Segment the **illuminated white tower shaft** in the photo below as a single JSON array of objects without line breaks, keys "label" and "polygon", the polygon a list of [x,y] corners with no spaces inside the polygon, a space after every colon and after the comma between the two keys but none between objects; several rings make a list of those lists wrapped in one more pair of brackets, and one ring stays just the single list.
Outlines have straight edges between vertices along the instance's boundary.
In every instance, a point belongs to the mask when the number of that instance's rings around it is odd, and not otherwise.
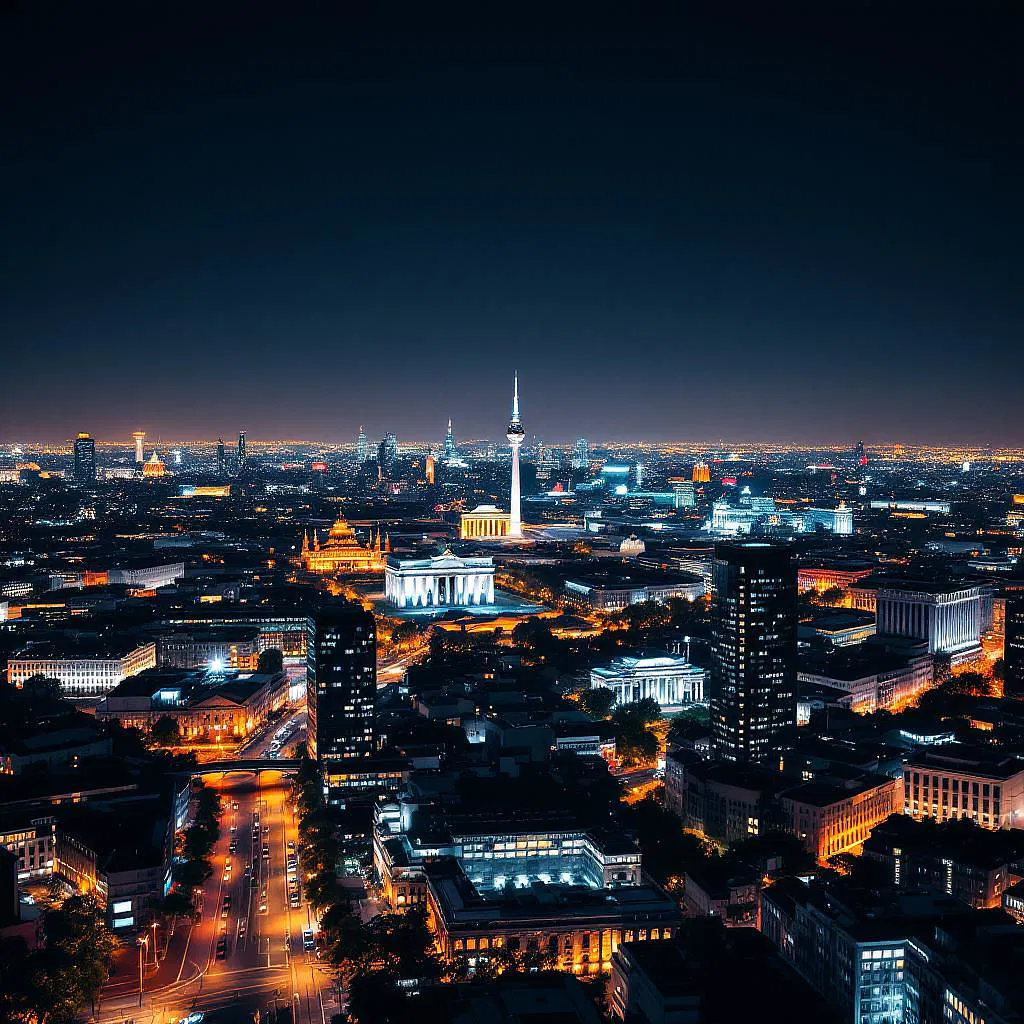
[{"label": "illuminated white tower shaft", "polygon": [[146,435],[145,432],[137,431],[132,434],[135,452],[135,460],[136,464],[141,465],[144,461],[144,443]]},{"label": "illuminated white tower shaft", "polygon": [[510,499],[510,522],[509,537],[522,539],[520,463],[520,448],[523,442],[525,433],[520,420],[518,389],[518,375],[516,372],[514,386],[514,395],[512,417],[506,435],[512,450],[511,490]]}]

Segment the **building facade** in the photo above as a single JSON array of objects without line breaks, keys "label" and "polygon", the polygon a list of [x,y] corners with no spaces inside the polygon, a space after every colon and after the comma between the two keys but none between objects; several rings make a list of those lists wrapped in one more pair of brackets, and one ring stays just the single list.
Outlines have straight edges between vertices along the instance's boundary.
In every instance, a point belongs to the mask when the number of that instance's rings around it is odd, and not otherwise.
[{"label": "building facade", "polygon": [[664,711],[678,710],[685,705],[702,702],[704,698],[704,670],[687,662],[685,658],[662,651],[642,651],[632,655],[626,655],[613,659],[608,666],[597,667],[591,670],[590,680],[591,688],[603,688],[611,690],[615,695],[617,704],[628,704],[648,697],[656,700]]},{"label": "building facade", "polygon": [[712,611],[711,669],[708,682],[714,756],[729,761],[761,761],[777,753],[794,736],[796,721],[796,675],[797,625],[796,572],[789,547],[763,542],[720,543],[716,549]]},{"label": "building facade", "polygon": [[1007,590],[1005,601],[1004,622],[1005,637],[1004,646],[1004,681],[1006,696],[1020,697],[1024,696],[1024,587],[1014,587]]},{"label": "building facade", "polygon": [[911,583],[900,587],[888,586],[878,589],[876,607],[878,633],[913,637],[927,641],[930,654],[953,655],[980,650],[980,639],[982,628],[982,586],[931,585]]},{"label": "building facade", "polygon": [[904,767],[904,813],[914,818],[933,818],[941,822],[956,818],[969,818],[986,829],[1019,828],[1024,820],[1024,761],[982,748],[977,750],[950,743],[941,749],[926,750],[910,757]]},{"label": "building facade", "polygon": [[462,513],[460,521],[460,535],[462,539],[485,540],[492,540],[499,539],[509,536],[511,518],[509,513],[502,512],[496,505],[481,504],[471,511]]},{"label": "building facade", "polygon": [[78,433],[74,445],[74,464],[73,473],[75,481],[80,485],[90,485],[95,483],[97,475],[96,465],[95,440],[87,433]]},{"label": "building facade", "polygon": [[393,556],[388,556],[385,572],[385,598],[393,606],[400,609],[451,607],[490,605],[495,604],[494,576],[495,572],[493,560],[490,556],[458,556],[447,549],[439,555],[425,559],[404,559]]},{"label": "building facade", "polygon": [[85,654],[79,656],[75,654],[47,656],[28,650],[8,660],[7,682],[17,687],[24,686],[25,681],[36,675],[59,679],[63,693],[69,697],[84,697],[101,695],[113,689],[125,678],[156,666],[156,643],[144,643],[119,653],[91,657]]},{"label": "building facade", "polygon": [[308,533],[304,533],[298,564],[307,572],[322,575],[335,575],[377,573],[384,571],[386,554],[390,549],[390,538],[382,538],[379,529],[374,537],[372,530],[367,546],[362,544],[345,518],[339,517],[332,525],[325,541],[321,544],[317,530],[312,530],[312,541]]}]

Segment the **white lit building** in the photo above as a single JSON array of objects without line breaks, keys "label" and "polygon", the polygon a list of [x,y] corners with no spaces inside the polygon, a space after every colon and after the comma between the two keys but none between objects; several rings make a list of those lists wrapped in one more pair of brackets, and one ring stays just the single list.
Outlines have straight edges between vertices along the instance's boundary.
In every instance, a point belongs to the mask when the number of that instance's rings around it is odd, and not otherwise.
[{"label": "white lit building", "polygon": [[908,636],[927,641],[929,654],[952,655],[970,655],[979,650],[982,627],[982,587],[909,582],[901,586],[891,585],[879,589],[876,601],[877,633]]},{"label": "white lit building", "polygon": [[495,600],[493,559],[489,556],[460,557],[447,549],[439,555],[425,559],[405,559],[388,555],[385,572],[385,598],[393,606],[400,609],[494,605]]},{"label": "white lit building", "polygon": [[645,650],[613,659],[609,665],[593,668],[591,672],[591,689],[602,687],[611,690],[615,695],[617,704],[628,704],[647,698],[655,699],[664,711],[677,710],[686,705],[704,701],[704,669],[689,664],[684,657],[666,652]]},{"label": "white lit building", "polygon": [[27,680],[37,675],[60,680],[63,694],[68,697],[84,697],[100,695],[112,690],[125,678],[156,666],[156,644],[151,642],[114,651],[67,651],[45,650],[46,645],[32,646],[9,659],[7,671],[7,683],[22,688]]},{"label": "white lit building", "polygon": [[797,514],[803,519],[803,533],[813,533],[819,525],[832,534],[845,536],[852,535],[854,531],[853,509],[841,504],[836,509],[808,507]]}]

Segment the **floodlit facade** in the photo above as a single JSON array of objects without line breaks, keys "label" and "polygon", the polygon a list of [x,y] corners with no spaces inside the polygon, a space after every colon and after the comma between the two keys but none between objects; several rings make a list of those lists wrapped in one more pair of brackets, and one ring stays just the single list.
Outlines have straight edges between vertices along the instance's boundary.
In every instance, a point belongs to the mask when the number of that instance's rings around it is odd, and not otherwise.
[{"label": "floodlit facade", "polygon": [[481,504],[471,511],[462,513],[460,524],[460,535],[462,539],[483,540],[495,540],[509,536],[511,527],[511,518],[510,513],[502,512],[497,506],[489,504]]},{"label": "floodlit facade", "polygon": [[447,549],[439,555],[426,559],[403,559],[393,556],[388,556],[385,573],[385,598],[392,606],[401,609],[415,609],[493,605],[495,600],[493,559],[489,556],[460,557]]},{"label": "floodlit facade", "polygon": [[617,704],[628,704],[647,698],[655,699],[664,711],[677,710],[686,705],[704,701],[704,670],[687,662],[683,657],[660,651],[641,651],[635,654],[618,657],[612,660],[609,665],[592,668],[590,677],[591,689],[602,688],[611,690],[615,695]]},{"label": "floodlit facade", "polygon": [[877,626],[879,633],[914,637],[928,642],[929,654],[954,655],[979,651],[982,623],[982,586],[933,585],[921,583],[909,583],[905,586],[886,586],[878,590],[876,602]]},{"label": "floodlit facade", "polygon": [[305,532],[298,563],[305,571],[320,575],[378,573],[384,570],[386,553],[390,550],[390,538],[382,538],[379,529],[375,536],[371,531],[370,542],[365,546],[360,542],[353,529],[342,516],[333,523],[326,539],[322,545],[316,530],[312,531],[312,540]]},{"label": "floodlit facade", "polygon": [[77,655],[73,654],[46,656],[29,650],[13,657],[8,661],[7,682],[19,688],[31,677],[38,675],[59,679],[63,694],[68,697],[85,697],[103,694],[113,689],[125,678],[156,666],[156,643],[144,643],[123,652],[100,656]]}]

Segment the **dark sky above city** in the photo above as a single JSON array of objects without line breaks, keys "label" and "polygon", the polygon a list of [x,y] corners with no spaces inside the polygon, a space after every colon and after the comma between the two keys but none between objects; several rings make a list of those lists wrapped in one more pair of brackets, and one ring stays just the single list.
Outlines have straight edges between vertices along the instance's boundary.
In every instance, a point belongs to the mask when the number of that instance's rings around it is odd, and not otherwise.
[{"label": "dark sky above city", "polygon": [[575,438],[921,442],[1023,445],[1024,323],[1021,104],[1024,13],[1019,4],[691,4],[650,18],[626,5],[606,21],[597,7],[573,22],[444,25],[443,9],[432,9],[429,30],[392,12],[378,22],[355,5],[22,2],[0,14],[4,87],[0,204],[2,231],[0,440],[65,439],[80,429],[111,440],[139,428],[166,439],[228,437],[244,426],[252,437],[351,440],[361,422],[373,438],[390,428],[405,438],[441,437],[449,414],[462,438],[503,434],[515,368],[520,370],[525,428],[549,441]]}]

